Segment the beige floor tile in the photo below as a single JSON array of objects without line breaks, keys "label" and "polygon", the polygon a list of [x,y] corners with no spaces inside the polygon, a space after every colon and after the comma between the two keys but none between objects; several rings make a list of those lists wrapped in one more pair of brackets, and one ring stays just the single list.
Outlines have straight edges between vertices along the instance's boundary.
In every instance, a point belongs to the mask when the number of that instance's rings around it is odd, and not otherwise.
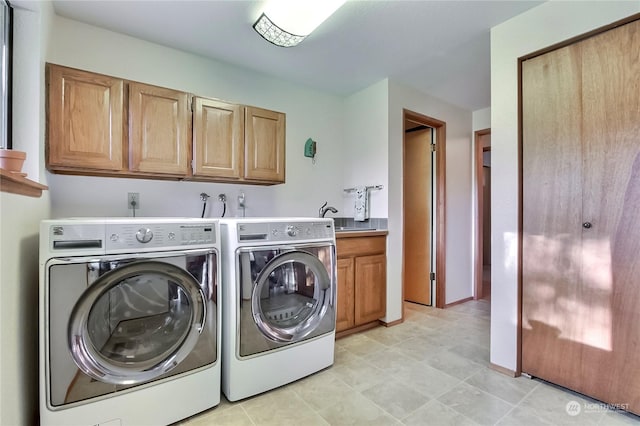
[{"label": "beige floor tile", "polygon": [[334,404],[319,411],[320,415],[331,425],[340,426],[356,425],[369,426],[382,425],[380,426],[393,425],[400,425],[401,423],[359,393],[352,393]]},{"label": "beige floor tile", "polygon": [[552,425],[552,423],[538,417],[534,411],[526,407],[518,406],[512,410],[496,424],[500,426],[543,426]]},{"label": "beige floor tile", "polygon": [[397,382],[386,382],[373,387],[362,392],[363,396],[370,400],[397,419],[401,419],[407,416],[428,402],[429,398],[412,388],[401,384]]},{"label": "beige floor tile", "polygon": [[354,393],[356,391],[349,386],[331,371],[327,371],[304,379],[287,386],[316,411],[334,405],[342,399]]},{"label": "beige floor tile", "polygon": [[363,333],[368,337],[373,339],[385,345],[390,346],[394,345],[414,336],[416,332],[417,325],[409,322],[405,322],[392,327],[377,327]]},{"label": "beige floor tile", "polygon": [[405,355],[394,347],[391,347],[375,353],[365,356],[364,359],[391,375],[394,375],[410,368],[417,362],[414,359]]},{"label": "beige floor tile", "polygon": [[223,407],[218,407],[187,420],[180,423],[180,425],[189,426],[206,426],[210,425],[233,426],[252,426],[254,424],[245,411],[240,405],[233,405],[235,406]]},{"label": "beige floor tile", "polygon": [[567,408],[568,404],[577,404],[581,407],[592,402],[577,394],[569,392],[543,382],[542,382],[529,394],[528,394],[519,405],[531,409],[537,417],[554,424],[571,425],[595,425],[600,422],[605,413],[600,411],[596,412],[587,412],[583,410],[577,415],[569,415]]},{"label": "beige floor tile", "polygon": [[240,407],[244,409],[251,420],[255,425],[292,426],[298,426],[302,424],[312,426],[326,426],[327,422],[307,404],[292,390],[286,387],[284,387],[254,397],[241,403]]},{"label": "beige floor tile", "polygon": [[469,377],[485,367],[480,364],[476,363],[455,353],[450,350],[444,350],[425,361],[429,365],[450,375],[463,380]]},{"label": "beige floor tile", "polygon": [[636,426],[640,424],[640,416],[635,415],[631,413],[611,411],[608,411],[601,419],[599,424],[605,426],[617,426],[634,425]]},{"label": "beige floor tile", "polygon": [[402,420],[402,423],[409,426],[423,426],[427,425],[448,426],[473,426],[478,424],[454,410],[435,400],[432,400]]},{"label": "beige floor tile", "polygon": [[460,380],[441,371],[433,368],[424,363],[420,363],[416,362],[408,369],[401,371],[393,376],[395,380],[404,385],[410,387],[423,394],[432,398],[442,395],[450,390],[460,383]]},{"label": "beige floor tile", "polygon": [[367,336],[363,333],[359,333],[338,340],[336,344],[341,348],[346,349],[355,354],[361,356],[367,356],[385,349],[389,347]]},{"label": "beige floor tile", "polygon": [[438,401],[482,425],[493,425],[508,413],[513,407],[512,405],[479,389],[465,383],[461,383],[453,389],[445,394],[439,397]]},{"label": "beige floor tile", "polygon": [[348,362],[358,360],[363,358],[356,354],[341,346],[336,345],[334,359],[334,365],[338,365],[344,362]]},{"label": "beige floor tile", "polygon": [[386,372],[373,364],[361,358],[361,359],[349,361],[337,364],[332,367],[332,373],[339,377],[345,383],[357,391],[362,391],[370,388],[378,384],[387,382],[391,380],[391,376]]},{"label": "beige floor tile", "polygon": [[419,337],[415,337],[406,340],[394,346],[394,349],[399,352],[416,361],[424,361],[438,354],[444,350],[449,349],[445,342],[441,339]]},{"label": "beige floor tile", "polygon": [[498,397],[512,404],[518,404],[521,400],[538,386],[539,382],[523,377],[513,378],[490,369],[486,368],[481,370],[466,380],[467,383],[480,389],[488,393]]},{"label": "beige floor tile", "polygon": [[488,365],[490,362],[490,351],[488,347],[484,346],[477,345],[472,343],[460,343],[451,347],[451,352],[455,353],[479,364]]}]

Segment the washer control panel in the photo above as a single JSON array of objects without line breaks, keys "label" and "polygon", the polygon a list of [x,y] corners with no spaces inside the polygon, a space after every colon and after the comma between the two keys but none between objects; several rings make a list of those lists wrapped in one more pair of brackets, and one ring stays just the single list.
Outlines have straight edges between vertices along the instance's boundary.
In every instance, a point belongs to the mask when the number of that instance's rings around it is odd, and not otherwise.
[{"label": "washer control panel", "polygon": [[142,223],[128,224],[116,223],[118,224],[107,224],[106,229],[107,242],[106,247],[107,250],[114,250],[134,248],[153,248],[203,245],[214,244],[216,241],[215,228],[211,223],[195,223],[191,224],[173,223],[152,223],[147,225]]},{"label": "washer control panel", "polygon": [[323,239],[333,239],[335,236],[334,226],[332,221],[328,221],[290,222],[286,222],[263,222],[258,223],[254,222],[238,223],[237,228],[238,236],[238,242],[261,241],[280,241],[278,242]]}]

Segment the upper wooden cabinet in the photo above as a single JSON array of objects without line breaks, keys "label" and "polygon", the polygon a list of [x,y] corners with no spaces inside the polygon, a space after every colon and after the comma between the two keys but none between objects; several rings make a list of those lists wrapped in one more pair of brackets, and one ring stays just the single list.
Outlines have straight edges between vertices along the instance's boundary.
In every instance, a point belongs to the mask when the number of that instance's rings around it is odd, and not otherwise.
[{"label": "upper wooden cabinet", "polygon": [[245,107],[245,177],[250,180],[281,182],[285,182],[285,114],[254,107]]},{"label": "upper wooden cabinet", "polygon": [[[47,167],[52,171],[96,175],[183,177],[188,173],[189,161],[191,115],[189,106],[190,95],[182,92],[133,82],[47,63],[48,110]],[[123,94],[128,91],[128,98]]]},{"label": "upper wooden cabinet", "polygon": [[242,160],[244,148],[243,133],[243,117],[241,113],[241,106],[211,99],[194,97],[193,126],[193,175],[201,177],[217,177],[232,180],[240,180],[243,176],[243,165]]},{"label": "upper wooden cabinet", "polygon": [[47,64],[48,102],[48,119],[47,168],[55,170],[78,169],[91,169],[99,171],[118,172],[124,169],[123,149],[124,133],[123,124],[125,120],[123,102],[124,81],[119,79],[78,70]]},{"label": "upper wooden cabinet", "polygon": [[191,140],[190,127],[190,95],[183,92],[137,83],[129,82],[129,170],[136,172],[184,176],[188,173],[189,167],[188,154]]},{"label": "upper wooden cabinet", "polygon": [[237,105],[217,100],[194,97],[193,148],[193,174],[194,178],[205,177],[214,177],[224,180],[266,184],[283,183],[285,179],[285,114],[254,107]]},{"label": "upper wooden cabinet", "polygon": [[187,93],[111,77],[47,63],[48,113],[47,166],[51,172],[111,176],[132,176],[266,184],[276,184],[285,182],[285,114],[273,111],[195,96]]}]

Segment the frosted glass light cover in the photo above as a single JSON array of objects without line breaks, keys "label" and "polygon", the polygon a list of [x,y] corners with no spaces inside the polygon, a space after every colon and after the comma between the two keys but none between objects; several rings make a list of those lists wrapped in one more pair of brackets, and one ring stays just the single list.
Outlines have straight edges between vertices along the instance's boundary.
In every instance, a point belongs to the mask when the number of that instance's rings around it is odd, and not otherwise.
[{"label": "frosted glass light cover", "polygon": [[263,12],[254,25],[254,29],[264,38],[274,44],[284,47],[290,47],[298,44],[341,6],[345,3],[345,0],[273,0],[268,3]]}]

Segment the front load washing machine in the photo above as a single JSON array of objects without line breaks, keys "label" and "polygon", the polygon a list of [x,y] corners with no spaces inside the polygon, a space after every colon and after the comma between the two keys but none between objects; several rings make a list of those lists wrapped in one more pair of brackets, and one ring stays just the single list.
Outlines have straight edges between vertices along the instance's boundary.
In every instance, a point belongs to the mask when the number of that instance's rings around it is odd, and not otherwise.
[{"label": "front load washing machine", "polygon": [[222,391],[230,401],[236,401],[286,384],[331,366],[334,360],[336,308],[336,278],[335,233],[332,219],[302,218],[221,219],[223,254],[222,278],[223,296]]},{"label": "front load washing machine", "polygon": [[45,425],[155,425],[172,423],[217,405],[220,399],[220,289],[219,224],[215,219],[123,218],[119,219],[71,219],[42,221],[40,232],[40,261],[39,321],[40,424]]}]

